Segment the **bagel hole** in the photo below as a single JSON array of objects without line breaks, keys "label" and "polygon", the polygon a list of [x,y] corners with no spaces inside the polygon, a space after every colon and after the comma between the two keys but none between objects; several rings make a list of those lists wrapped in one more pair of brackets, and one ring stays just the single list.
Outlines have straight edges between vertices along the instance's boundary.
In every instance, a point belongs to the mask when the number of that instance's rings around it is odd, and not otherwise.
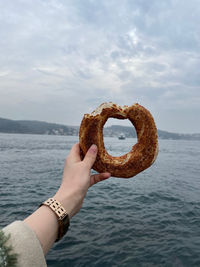
[{"label": "bagel hole", "polygon": [[136,131],[134,126],[128,119],[122,120],[117,119],[113,118],[109,118],[104,126],[103,131],[104,144],[105,148],[108,153],[109,154],[113,156],[121,156],[127,153],[131,150],[133,145],[137,144],[137,136]]}]

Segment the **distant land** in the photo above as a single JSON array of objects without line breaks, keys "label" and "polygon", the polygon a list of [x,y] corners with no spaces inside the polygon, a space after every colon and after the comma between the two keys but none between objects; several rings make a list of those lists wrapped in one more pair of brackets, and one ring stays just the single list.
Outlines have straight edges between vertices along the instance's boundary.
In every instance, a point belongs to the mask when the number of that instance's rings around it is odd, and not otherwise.
[{"label": "distant land", "polygon": [[[43,121],[20,120],[12,120],[8,119],[0,118],[0,133],[12,133],[31,134],[35,134],[58,135],[70,135],[77,136],[79,133],[79,126],[68,126],[60,124],[43,122]],[[104,127],[104,136],[111,137],[117,137],[122,133],[128,138],[132,138],[136,137],[135,127],[126,126],[113,125],[108,127]],[[166,131],[158,130],[158,137],[161,139],[184,140],[200,140],[200,133],[192,134],[171,133]]]}]

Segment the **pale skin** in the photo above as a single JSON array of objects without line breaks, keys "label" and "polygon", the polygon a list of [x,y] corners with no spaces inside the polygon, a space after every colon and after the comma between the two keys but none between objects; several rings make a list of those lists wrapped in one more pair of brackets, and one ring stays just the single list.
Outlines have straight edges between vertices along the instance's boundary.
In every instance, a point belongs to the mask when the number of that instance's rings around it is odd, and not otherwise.
[{"label": "pale skin", "polygon": [[[91,175],[91,169],[96,159],[97,153],[97,149],[96,145],[92,145],[85,156],[83,160],[81,160],[80,152],[80,148],[79,144],[75,144],[72,148],[69,154],[66,159],[64,169],[62,181],[60,187],[56,193],[53,197],[61,203],[68,213],[70,219],[78,212],[82,206],[83,201],[89,188],[95,184],[106,179],[110,178],[110,173],[103,173]],[[36,233],[41,245],[45,255],[53,245],[58,235],[58,220],[55,214],[48,206],[42,206],[23,221]]]}]

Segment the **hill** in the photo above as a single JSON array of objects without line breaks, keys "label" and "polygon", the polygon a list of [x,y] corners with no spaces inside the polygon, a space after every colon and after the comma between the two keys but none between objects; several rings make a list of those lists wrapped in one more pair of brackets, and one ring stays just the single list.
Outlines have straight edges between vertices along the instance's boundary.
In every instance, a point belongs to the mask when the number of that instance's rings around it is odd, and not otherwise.
[{"label": "hill", "polygon": [[19,120],[16,121],[14,120],[0,118],[0,132],[7,133],[17,133],[36,134],[40,134],[61,135],[77,135],[78,133],[78,127],[68,126],[62,125],[60,124],[50,123],[39,121]]},{"label": "hill", "polygon": [[[0,118],[0,132],[5,133],[14,133],[37,134],[60,135],[72,135],[77,136],[79,132],[79,126],[68,126],[60,124],[43,122],[43,121],[16,120]],[[115,125],[104,128],[104,136],[117,137],[122,133],[128,138],[132,138],[136,137],[136,132],[134,127]],[[200,140],[200,134],[184,134],[167,132],[167,131],[158,130],[158,137],[161,139],[185,140]]]}]

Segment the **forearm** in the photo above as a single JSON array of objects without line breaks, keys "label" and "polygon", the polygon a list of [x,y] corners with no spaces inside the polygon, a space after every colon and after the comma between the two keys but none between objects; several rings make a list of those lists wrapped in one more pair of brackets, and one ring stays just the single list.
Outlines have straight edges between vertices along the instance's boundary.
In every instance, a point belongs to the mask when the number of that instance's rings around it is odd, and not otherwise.
[{"label": "forearm", "polygon": [[[39,208],[32,214],[23,221],[36,233],[36,234],[41,244],[41,245],[45,255],[53,245],[58,236],[59,226],[58,222],[58,218],[54,212],[51,208],[44,205],[43,205]],[[70,220],[72,217],[76,212],[74,211],[74,207],[78,205],[75,202],[74,197],[75,196],[71,196],[71,199],[66,193],[66,189],[64,193],[63,190],[58,190],[58,191],[53,198],[61,203],[61,204],[67,212]]]},{"label": "forearm", "polygon": [[47,253],[54,243],[58,235],[58,220],[56,216],[52,210],[48,207],[46,206],[42,206],[39,208],[32,214],[23,221],[35,232],[35,233],[41,244],[44,254],[48,254]]}]

